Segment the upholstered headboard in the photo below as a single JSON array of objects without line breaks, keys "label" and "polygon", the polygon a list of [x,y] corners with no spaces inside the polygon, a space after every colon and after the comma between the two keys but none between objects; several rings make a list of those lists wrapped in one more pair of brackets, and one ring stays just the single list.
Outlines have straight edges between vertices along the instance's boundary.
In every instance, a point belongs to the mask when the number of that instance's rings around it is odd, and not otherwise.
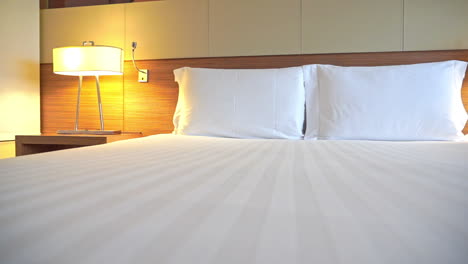
[{"label": "upholstered headboard", "polygon": [[[139,68],[150,70],[149,83],[138,83],[137,78],[137,73],[131,62],[125,62],[125,76],[106,76],[101,78],[102,94],[106,129],[119,129],[125,131],[135,131],[142,132],[146,135],[171,132],[173,128],[172,123],[172,117],[177,102],[178,86],[174,81],[173,70],[184,66],[195,67],[218,68],[274,68],[296,66],[308,64],[331,64],[345,66],[372,66],[406,64],[441,61],[454,59],[468,61],[468,50],[449,50],[445,51],[388,52],[368,53],[324,54],[238,57],[169,59],[138,61]],[[78,78],[53,74],[51,64],[41,64],[41,124],[42,132],[49,133],[61,129],[72,129],[74,122]],[[99,120],[95,92],[94,79],[85,79],[81,105],[80,122],[80,128],[95,129],[99,127]],[[466,110],[468,108],[468,78],[464,79],[462,96]],[[468,125],[463,132],[468,133]]]}]

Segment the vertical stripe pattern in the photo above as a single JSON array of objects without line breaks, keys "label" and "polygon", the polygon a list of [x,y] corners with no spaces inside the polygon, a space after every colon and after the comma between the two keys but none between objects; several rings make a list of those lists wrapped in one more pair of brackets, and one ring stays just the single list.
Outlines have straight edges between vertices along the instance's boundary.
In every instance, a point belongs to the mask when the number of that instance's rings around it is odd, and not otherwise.
[{"label": "vertical stripe pattern", "polygon": [[0,263],[95,264],[99,263],[218,264],[251,264],[299,263],[344,264],[438,263],[464,264],[468,262],[468,143],[456,142],[303,141],[299,140],[254,140],[161,135],[107,144],[0,160]]}]

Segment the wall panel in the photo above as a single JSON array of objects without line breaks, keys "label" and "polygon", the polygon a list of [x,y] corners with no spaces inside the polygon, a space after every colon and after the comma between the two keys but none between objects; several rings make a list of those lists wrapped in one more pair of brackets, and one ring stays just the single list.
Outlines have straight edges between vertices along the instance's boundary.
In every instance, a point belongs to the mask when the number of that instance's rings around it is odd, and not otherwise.
[{"label": "wall panel", "polygon": [[402,51],[403,19],[403,0],[349,0],[345,1],[339,0],[303,0],[302,13],[302,53],[306,54],[315,53],[363,52],[392,51]]},{"label": "wall panel", "polygon": [[126,4],[126,59],[131,59],[131,41],[138,41],[138,49],[136,53],[136,59],[152,59],[169,58],[192,57],[205,57],[209,55],[208,44],[208,0],[172,0],[168,1],[147,2]]},{"label": "wall panel", "polygon": [[97,45],[107,45],[120,47],[124,47],[125,18],[124,11],[126,5],[120,4],[111,5],[93,6],[55,9],[47,9],[41,10],[41,63],[52,63],[52,49],[56,47],[65,46],[81,45],[82,41],[92,40]]},{"label": "wall panel", "polygon": [[259,55],[290,54],[300,54],[300,37],[300,15],[301,11],[300,0],[239,0],[235,1],[229,0],[210,0],[210,56],[236,56]]},{"label": "wall panel", "polygon": [[464,49],[468,48],[468,0],[405,0],[405,26],[404,37],[405,41],[404,46],[404,50],[429,50],[452,49]]},{"label": "wall panel", "polygon": [[20,133],[38,133],[40,129],[40,101],[39,94],[40,90],[39,83],[39,1],[35,0],[25,0],[21,1],[13,0],[2,0],[0,4],[0,30],[1,50],[0,77],[0,140],[14,139],[14,135]]},{"label": "wall panel", "polygon": [[462,0],[295,0],[288,1],[273,0],[166,0],[112,5],[41,10],[41,63],[48,63],[52,61],[52,48],[69,45],[78,45],[85,40],[94,40],[97,44],[101,44],[125,47],[126,59],[130,59],[131,41],[137,41],[139,46],[136,55],[137,59],[180,58],[218,56],[241,56],[287,54],[397,51],[404,50],[436,50],[468,48],[468,35],[464,33],[468,23],[468,18],[465,14],[468,9],[468,1]]}]

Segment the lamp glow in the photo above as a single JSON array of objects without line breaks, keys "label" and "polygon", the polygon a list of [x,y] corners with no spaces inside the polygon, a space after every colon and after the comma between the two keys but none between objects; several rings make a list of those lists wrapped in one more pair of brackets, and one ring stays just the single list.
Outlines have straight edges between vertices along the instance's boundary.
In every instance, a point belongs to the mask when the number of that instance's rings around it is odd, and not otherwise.
[{"label": "lamp glow", "polygon": [[62,47],[53,49],[53,70],[56,74],[76,76],[82,76],[123,75],[123,52],[121,48],[106,46],[73,46],[71,47]]},{"label": "lamp glow", "polygon": [[[75,126],[75,130],[59,130],[58,134],[118,134],[122,131],[108,130],[104,130],[104,122],[102,110],[102,105],[101,101],[99,76],[106,75],[123,75],[123,49],[109,46],[94,46],[94,42],[83,42],[83,46],[76,46],[53,48],[53,69],[54,73],[62,75],[79,76],[79,82]],[[79,114],[80,98],[83,76],[95,76],[100,117],[101,130],[78,130]]]}]

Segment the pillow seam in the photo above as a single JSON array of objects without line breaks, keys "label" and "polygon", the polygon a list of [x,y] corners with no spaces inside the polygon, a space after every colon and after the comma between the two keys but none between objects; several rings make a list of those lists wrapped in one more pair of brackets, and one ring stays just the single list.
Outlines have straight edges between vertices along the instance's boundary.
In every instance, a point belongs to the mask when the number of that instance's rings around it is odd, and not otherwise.
[{"label": "pillow seam", "polygon": [[321,133],[321,110],[322,106],[321,101],[321,94],[319,72],[319,65],[316,65],[315,69],[316,87],[317,91],[316,91],[317,99],[316,101],[318,105],[317,108],[317,121],[316,119],[317,127],[317,133],[316,137],[319,138],[322,136]]},{"label": "pillow seam", "polygon": [[277,86],[278,70],[276,70],[274,82],[274,92],[275,100],[274,98],[275,106],[275,120],[274,129],[277,135],[281,133],[278,132],[278,101],[277,103],[278,95],[277,96],[278,92],[277,90],[278,88]]}]

